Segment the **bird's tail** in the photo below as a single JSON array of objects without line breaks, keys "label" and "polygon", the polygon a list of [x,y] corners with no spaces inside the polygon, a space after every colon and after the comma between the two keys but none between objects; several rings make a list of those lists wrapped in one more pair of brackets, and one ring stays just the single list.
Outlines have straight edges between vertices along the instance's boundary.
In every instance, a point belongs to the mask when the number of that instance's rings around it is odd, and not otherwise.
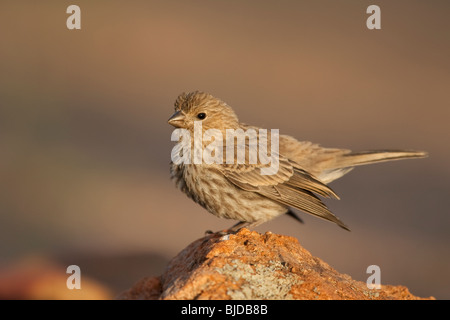
[{"label": "bird's tail", "polygon": [[354,166],[362,165],[381,162],[413,158],[423,158],[429,155],[425,152],[419,151],[397,150],[379,150],[377,151],[351,152],[342,154],[341,156],[336,158],[331,167],[329,167],[320,173],[319,179],[325,183],[328,183],[337,179],[352,170]]},{"label": "bird's tail", "polygon": [[395,150],[383,150],[381,151],[376,151],[354,152],[346,154],[338,158],[335,164],[336,168],[343,168],[374,163],[388,161],[404,159],[411,158],[422,158],[427,156],[427,152],[417,151]]}]

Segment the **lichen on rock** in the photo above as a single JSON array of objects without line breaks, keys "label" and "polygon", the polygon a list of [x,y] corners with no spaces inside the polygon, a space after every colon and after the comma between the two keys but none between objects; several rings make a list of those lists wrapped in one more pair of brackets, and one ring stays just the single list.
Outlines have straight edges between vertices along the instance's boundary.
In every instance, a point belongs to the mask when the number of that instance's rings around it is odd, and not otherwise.
[{"label": "lichen on rock", "polygon": [[193,242],[172,259],[161,277],[145,278],[137,283],[130,289],[119,296],[120,299],[219,299],[223,300],[300,299],[351,299],[356,300],[411,299],[422,299],[413,295],[403,286],[382,285],[380,289],[369,289],[365,283],[353,280],[350,276],[340,273],[319,258],[313,256],[299,244],[298,240],[292,237],[269,233],[261,234],[244,228],[226,238],[216,234],[208,235]]}]

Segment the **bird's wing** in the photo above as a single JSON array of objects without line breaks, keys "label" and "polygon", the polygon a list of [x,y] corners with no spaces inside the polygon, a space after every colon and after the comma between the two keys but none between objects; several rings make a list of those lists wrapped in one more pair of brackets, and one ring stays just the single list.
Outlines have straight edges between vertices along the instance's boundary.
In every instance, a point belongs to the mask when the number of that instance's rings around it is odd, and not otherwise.
[{"label": "bird's wing", "polygon": [[254,164],[245,164],[221,165],[221,171],[230,181],[241,189],[258,193],[272,200],[290,207],[296,208],[313,215],[336,223],[343,228],[348,229],[326,206],[315,194],[326,197],[339,199],[332,189],[320,181],[303,169],[296,163],[278,154],[279,162],[278,170],[275,174],[267,175],[261,175],[261,169],[268,165],[264,165],[260,163]]}]

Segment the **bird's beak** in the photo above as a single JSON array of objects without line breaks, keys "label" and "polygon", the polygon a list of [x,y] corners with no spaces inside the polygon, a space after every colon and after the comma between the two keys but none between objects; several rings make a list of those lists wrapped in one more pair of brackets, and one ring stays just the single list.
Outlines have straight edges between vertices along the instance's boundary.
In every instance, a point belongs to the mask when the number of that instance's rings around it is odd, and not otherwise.
[{"label": "bird's beak", "polygon": [[178,128],[182,127],[183,123],[185,119],[185,115],[180,111],[177,111],[168,119],[168,123],[173,126]]}]

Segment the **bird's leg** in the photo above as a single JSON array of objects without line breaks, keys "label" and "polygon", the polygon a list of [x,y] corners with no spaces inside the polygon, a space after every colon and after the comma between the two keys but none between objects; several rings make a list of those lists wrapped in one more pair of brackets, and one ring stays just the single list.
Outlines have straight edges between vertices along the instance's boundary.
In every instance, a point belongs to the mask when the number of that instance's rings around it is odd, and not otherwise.
[{"label": "bird's leg", "polygon": [[215,232],[214,232],[210,230],[205,231],[205,235],[215,234],[223,236],[224,235],[232,234],[236,233],[241,229],[244,227],[248,228],[252,228],[258,226],[263,222],[265,221],[261,221],[251,222],[253,223],[243,221],[239,221],[239,222],[232,226],[231,228]]},{"label": "bird's leg", "polygon": [[248,224],[248,222],[243,221],[239,221],[239,222],[232,226],[231,228],[222,230],[220,231],[214,232],[210,230],[205,231],[205,235],[215,234],[220,235],[226,235],[235,233],[245,226],[244,225]]},{"label": "bird's leg", "polygon": [[265,221],[261,221],[249,222],[241,221],[237,223],[230,228],[222,231],[218,231],[224,235],[227,234],[236,233],[241,229],[245,227],[249,229],[257,226],[264,222]]},{"label": "bird's leg", "polygon": [[217,233],[224,235],[229,234],[236,233],[241,229],[245,227],[248,228],[252,228],[257,226],[261,224],[264,221],[258,221],[250,223],[250,222],[241,221],[237,223],[230,228],[222,231],[220,231]]},{"label": "bird's leg", "polygon": [[235,233],[245,226],[249,222],[241,221],[237,223],[230,228],[222,231],[224,231],[228,233]]}]

